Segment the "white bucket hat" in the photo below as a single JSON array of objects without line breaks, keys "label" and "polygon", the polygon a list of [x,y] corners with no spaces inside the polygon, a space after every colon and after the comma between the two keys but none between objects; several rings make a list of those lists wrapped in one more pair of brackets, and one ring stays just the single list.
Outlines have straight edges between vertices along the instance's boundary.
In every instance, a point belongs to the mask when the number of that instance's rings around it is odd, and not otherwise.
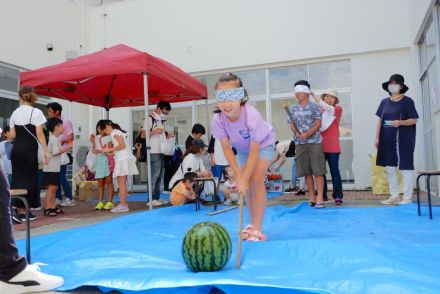
[{"label": "white bucket hat", "polygon": [[324,99],[324,95],[330,95],[335,97],[336,99],[336,103],[339,103],[339,92],[335,89],[326,89],[321,95],[321,99]]}]

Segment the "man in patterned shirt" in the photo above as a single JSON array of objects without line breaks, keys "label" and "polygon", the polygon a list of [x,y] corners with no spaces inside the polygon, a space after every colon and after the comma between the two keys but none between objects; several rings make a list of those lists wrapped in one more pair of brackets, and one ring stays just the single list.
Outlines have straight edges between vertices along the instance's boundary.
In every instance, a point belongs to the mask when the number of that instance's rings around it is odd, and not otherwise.
[{"label": "man in patterned shirt", "polygon": [[[295,83],[295,96],[298,103],[291,106],[289,108],[294,120],[294,122],[300,133],[301,134],[294,134],[294,140],[296,145],[296,156],[298,173],[298,177],[305,176],[308,190],[310,197],[310,205],[316,208],[324,208],[323,199],[324,176],[326,172],[325,159],[322,149],[322,138],[319,131],[322,123],[322,118],[320,109],[318,105],[309,101],[310,91],[310,85],[306,80],[301,80]],[[288,121],[293,132],[295,133],[294,125],[288,117]],[[315,182],[316,180],[317,194],[315,196]]]}]

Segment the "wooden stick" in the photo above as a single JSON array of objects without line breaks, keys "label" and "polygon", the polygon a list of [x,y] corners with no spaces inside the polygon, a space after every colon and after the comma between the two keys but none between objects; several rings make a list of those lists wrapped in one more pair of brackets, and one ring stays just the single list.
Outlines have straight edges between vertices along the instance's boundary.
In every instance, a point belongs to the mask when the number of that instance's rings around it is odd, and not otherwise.
[{"label": "wooden stick", "polygon": [[220,214],[234,209],[240,206],[236,205],[231,207],[230,207],[216,211],[208,213],[206,214],[209,216]]},{"label": "wooden stick", "polygon": [[283,107],[287,113],[291,122],[291,124],[293,127],[295,134],[299,136],[301,135],[301,133],[298,128],[294,120],[293,114],[291,112],[288,106],[289,105],[283,105]]},{"label": "wooden stick", "polygon": [[237,250],[236,263],[236,267],[239,268],[240,268],[241,264],[241,260],[242,242],[242,237],[243,217],[243,209],[244,211],[243,204],[243,197],[242,193],[240,193],[239,198],[239,219],[238,238]]}]

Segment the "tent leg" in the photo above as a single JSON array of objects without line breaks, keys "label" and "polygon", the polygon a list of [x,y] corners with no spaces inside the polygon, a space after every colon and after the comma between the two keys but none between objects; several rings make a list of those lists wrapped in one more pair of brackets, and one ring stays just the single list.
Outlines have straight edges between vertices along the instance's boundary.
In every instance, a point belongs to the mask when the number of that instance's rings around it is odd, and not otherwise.
[{"label": "tent leg", "polygon": [[[152,194],[151,171],[151,164],[150,143],[150,131],[147,127],[146,131],[146,135],[147,157],[147,181],[149,205],[149,210],[152,210]],[[148,98],[148,75],[145,71],[143,74],[144,90],[144,104],[145,118],[147,121],[148,117],[148,107],[149,103]]]}]

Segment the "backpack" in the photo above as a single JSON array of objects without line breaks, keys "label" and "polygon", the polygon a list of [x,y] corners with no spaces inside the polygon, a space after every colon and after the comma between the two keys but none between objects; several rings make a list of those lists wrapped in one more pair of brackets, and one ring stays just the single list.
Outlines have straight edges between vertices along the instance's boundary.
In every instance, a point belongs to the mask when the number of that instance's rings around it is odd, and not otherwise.
[{"label": "backpack", "polygon": [[[146,162],[147,160],[147,155],[146,140],[141,138],[141,133],[139,133],[139,134],[135,141],[133,145],[133,154],[136,158],[137,161],[142,162]],[[150,114],[149,116],[152,120],[152,126],[150,129],[150,133],[153,128],[153,127],[157,120],[152,116]]]},{"label": "backpack", "polygon": [[285,155],[287,157],[295,157],[296,154],[295,149],[295,144],[293,140],[290,143],[288,150]]}]

